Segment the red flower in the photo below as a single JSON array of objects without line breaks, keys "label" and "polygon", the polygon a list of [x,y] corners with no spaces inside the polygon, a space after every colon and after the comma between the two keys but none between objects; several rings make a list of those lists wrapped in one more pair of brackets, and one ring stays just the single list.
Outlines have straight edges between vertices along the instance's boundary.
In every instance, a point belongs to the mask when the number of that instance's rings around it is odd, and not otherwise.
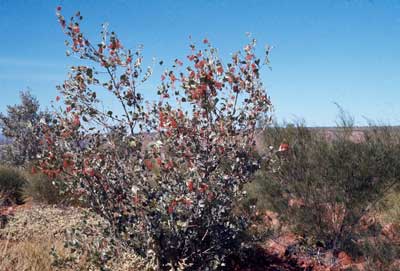
[{"label": "red flower", "polygon": [[169,129],[166,133],[167,138],[168,137],[171,137],[172,135],[172,133]]},{"label": "red flower", "polygon": [[133,198],[133,202],[134,204],[138,204],[140,201],[140,199],[138,195],[135,195]]},{"label": "red flower", "polygon": [[179,109],[178,112],[178,117],[179,119],[183,119],[184,118],[184,114],[182,110]]},{"label": "red flower", "polygon": [[170,127],[175,128],[177,128],[178,127],[177,122],[174,118],[170,118]]},{"label": "red flower", "polygon": [[63,168],[68,168],[69,166],[69,161],[65,159],[63,161]]},{"label": "red flower", "polygon": [[218,82],[214,82],[216,83],[214,84],[217,89],[222,89],[222,83]]},{"label": "red flower", "polygon": [[203,41],[204,44],[208,44],[209,42],[207,38],[206,37]]},{"label": "red flower", "polygon": [[161,111],[159,114],[160,127],[163,128],[165,125],[165,118],[163,113]]},{"label": "red flower", "polygon": [[121,45],[119,40],[117,39],[116,38],[113,42],[112,41],[108,47],[113,50],[117,49],[122,48],[122,45]]},{"label": "red flower", "polygon": [[78,115],[75,115],[74,117],[73,124],[75,127],[79,127],[80,125],[80,119]]},{"label": "red flower", "polygon": [[281,152],[283,152],[288,151],[289,147],[289,144],[285,143],[281,143],[283,144],[280,144],[278,151]]},{"label": "red flower", "polygon": [[189,199],[184,199],[184,203],[188,206],[191,206],[192,205],[192,201]]},{"label": "red flower", "polygon": [[145,161],[144,159],[144,163],[146,167],[148,170],[152,170],[153,168],[153,164],[151,160],[150,159],[146,159]]},{"label": "red flower", "polygon": [[174,165],[171,159],[167,164],[166,167],[168,169],[172,169]]},{"label": "red flower", "polygon": [[176,79],[175,75],[171,72],[169,75],[170,79],[172,82],[176,81]]},{"label": "red flower", "polygon": [[202,183],[199,190],[201,190],[199,191],[203,193],[204,192],[208,189],[208,185],[203,183],[203,185]]},{"label": "red flower", "polygon": [[56,96],[56,101],[58,102],[60,100],[60,96]]},{"label": "red flower", "polygon": [[189,192],[192,192],[194,189],[193,181],[190,179],[191,180],[187,181],[186,185],[187,185]]},{"label": "red flower", "polygon": [[171,214],[173,213],[174,209],[175,208],[177,204],[176,200],[173,200],[169,206],[168,209],[168,213]]},{"label": "red flower", "polygon": [[57,6],[56,10],[57,8],[57,11],[61,11],[62,7],[61,6]]},{"label": "red flower", "polygon": [[196,69],[197,68],[198,68],[202,69],[204,67],[205,63],[205,61],[203,60],[200,61],[195,64]]},{"label": "red flower", "polygon": [[183,62],[177,59],[176,58],[175,62],[177,65],[182,66],[183,64]]},{"label": "red flower", "polygon": [[93,168],[84,168],[84,173],[89,176],[92,177],[94,177],[95,176],[95,172]]},{"label": "red flower", "polygon": [[71,106],[67,106],[66,108],[66,112],[70,112],[72,109],[72,107]]},{"label": "red flower", "polygon": [[80,33],[80,29],[79,25],[74,25],[72,29],[72,31],[76,34]]}]

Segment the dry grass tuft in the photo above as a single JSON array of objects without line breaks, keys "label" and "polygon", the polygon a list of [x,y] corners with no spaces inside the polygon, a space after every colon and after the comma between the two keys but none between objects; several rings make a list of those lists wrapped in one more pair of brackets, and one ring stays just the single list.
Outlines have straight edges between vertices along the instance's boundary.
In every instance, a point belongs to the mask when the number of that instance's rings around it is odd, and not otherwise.
[{"label": "dry grass tuft", "polygon": [[[32,206],[22,206],[18,208],[14,216],[9,221],[4,229],[0,229],[0,271],[38,271],[57,270],[61,271],[84,270],[99,270],[92,265],[86,255],[82,255],[77,259],[61,267],[57,267],[53,265],[54,258],[51,254],[52,250],[56,251],[59,258],[64,260],[71,257],[70,250],[63,246],[67,237],[66,231],[78,226],[82,227],[82,221],[86,215],[87,210],[75,207],[59,208],[41,205],[34,205]],[[119,257],[112,260],[109,266],[111,270],[122,271],[127,271],[144,270],[145,263],[141,257],[123,252]],[[88,226],[97,227],[102,224],[102,220],[95,216],[89,216],[88,222]]]},{"label": "dry grass tuft", "polygon": [[63,251],[63,246],[61,241],[57,241],[45,238],[41,240],[27,241],[21,241],[15,242],[7,240],[0,242],[0,249],[1,253],[0,262],[0,271],[7,271],[18,270],[23,271],[40,271],[55,270],[52,264],[52,259],[50,253],[52,247],[54,246],[59,252]]}]

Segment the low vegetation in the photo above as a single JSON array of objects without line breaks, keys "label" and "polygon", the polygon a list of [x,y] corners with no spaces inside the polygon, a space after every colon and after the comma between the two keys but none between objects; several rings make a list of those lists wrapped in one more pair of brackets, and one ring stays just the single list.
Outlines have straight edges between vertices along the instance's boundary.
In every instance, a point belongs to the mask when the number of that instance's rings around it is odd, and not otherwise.
[{"label": "low vegetation", "polygon": [[[30,270],[34,271],[59,270],[97,270],[99,266],[96,260],[99,255],[92,250],[95,248],[101,250],[101,244],[95,243],[96,238],[96,234],[100,234],[105,222],[100,218],[89,213],[84,209],[69,207],[57,208],[49,206],[37,205],[21,207],[9,221],[6,228],[0,230],[0,271],[17,270]],[[101,269],[120,270],[142,270],[145,262],[139,257],[121,252],[119,255],[109,260]],[[78,240],[85,245],[75,250],[68,249],[69,244]],[[85,232],[90,232],[91,239],[79,239],[83,236],[75,233],[76,231]]]},{"label": "low vegetation", "polygon": [[[73,66],[55,98],[57,105],[52,112],[42,112],[36,99],[27,92],[21,92],[21,105],[8,106],[6,115],[0,113],[0,128],[10,144],[4,148],[0,169],[0,270],[287,270],[342,270],[346,269],[375,270],[398,270],[400,266],[400,130],[394,127],[374,126],[354,128],[351,119],[344,116],[340,125],[334,129],[309,128],[301,124],[269,126],[271,103],[260,79],[260,69],[269,64],[269,46],[261,59],[256,57],[256,39],[252,40],[226,63],[206,38],[200,45],[190,44],[188,53],[166,68],[162,60],[158,63],[164,70],[157,91],[158,101],[151,101],[139,88],[152,74],[154,65],[144,68],[142,48],[133,51],[124,47],[116,34],[104,26],[100,42],[89,41],[81,30],[82,16],[78,11],[68,22],[57,7],[57,18],[67,39],[68,53],[77,56],[85,65]],[[118,114],[102,102],[104,92],[120,106]]]},{"label": "low vegetation", "polygon": [[0,165],[0,206],[6,206],[14,204],[19,204],[23,203],[23,188],[27,182],[22,172],[15,168]]},{"label": "low vegetation", "polygon": [[25,172],[26,181],[22,189],[22,194],[25,199],[30,199],[37,203],[54,204],[69,204],[74,203],[79,204],[78,200],[70,195],[62,192],[64,191],[61,187],[66,184],[63,184],[63,180],[59,179],[50,178],[46,175],[41,173],[33,173]]},{"label": "low vegetation", "polygon": [[375,218],[381,205],[388,207],[382,214],[387,220],[387,214],[395,215],[390,220],[396,219],[396,199],[400,182],[400,134],[398,128],[382,127],[371,127],[359,129],[348,126],[342,126],[335,129],[313,129],[300,125],[274,126],[266,130],[264,142],[266,146],[282,146],[275,159],[277,167],[273,170],[265,167],[257,173],[254,181],[248,185],[249,197],[247,204],[257,206],[257,210],[270,210],[276,212],[280,220],[303,240],[298,244],[312,248],[314,252],[331,250],[336,255],[343,250],[354,258],[364,257],[374,262],[378,261],[386,268],[397,259],[400,252],[398,239],[388,238],[381,233],[385,222]]}]

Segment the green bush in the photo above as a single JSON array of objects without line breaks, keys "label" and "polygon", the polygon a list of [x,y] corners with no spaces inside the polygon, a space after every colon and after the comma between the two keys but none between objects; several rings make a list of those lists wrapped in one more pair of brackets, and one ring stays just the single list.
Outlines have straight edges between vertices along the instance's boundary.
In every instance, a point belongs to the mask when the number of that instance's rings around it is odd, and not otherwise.
[{"label": "green bush", "polygon": [[[0,206],[2,205],[15,204],[13,203],[21,204],[28,199],[31,199],[36,202],[48,204],[58,204],[62,203],[71,204],[78,204],[78,199],[70,194],[62,193],[63,189],[60,189],[61,186],[65,185],[60,178],[50,178],[44,174],[38,173],[32,174],[27,172],[22,169],[18,169],[8,166],[0,165],[0,196],[1,194]],[[84,205],[83,203],[79,203],[80,205]]]},{"label": "green bush", "polygon": [[23,203],[22,193],[22,189],[27,180],[25,178],[18,169],[13,168],[0,165],[0,192],[2,195],[2,199],[0,205],[10,204],[14,203],[21,204]]},{"label": "green bush", "polygon": [[393,223],[399,225],[400,225],[400,187],[395,187],[395,189],[392,189],[379,204],[378,206],[378,210],[381,215],[381,219],[386,223]]},{"label": "green bush", "polygon": [[3,152],[1,155],[3,160],[9,164],[16,166],[22,166],[29,162],[37,159],[37,155],[40,151],[41,146],[39,143],[39,139],[37,136],[37,126],[40,121],[45,121],[50,122],[51,116],[48,112],[44,112],[40,111],[40,106],[38,100],[28,91],[20,91],[20,103],[16,105],[8,105],[5,114],[0,111],[0,131],[2,135],[6,137],[10,144],[4,146]]},{"label": "green bush", "polygon": [[266,208],[277,212],[282,220],[292,227],[295,232],[313,242],[335,251],[343,250],[355,256],[367,254],[373,255],[360,245],[358,241],[377,234],[380,229],[378,225],[371,225],[364,229],[360,222],[371,209],[386,196],[389,191],[399,184],[400,172],[400,137],[398,129],[387,127],[369,127],[365,129],[355,129],[349,125],[329,130],[307,128],[301,125],[276,126],[267,129],[264,141],[266,146],[278,146],[284,142],[289,144],[289,150],[276,153],[274,171],[266,168],[258,173],[254,182],[248,186],[250,201],[256,199],[257,208]]},{"label": "green bush", "polygon": [[31,198],[33,201],[43,203],[50,204],[54,204],[65,203],[71,199],[67,194],[62,194],[60,187],[59,187],[62,183],[62,181],[58,179],[53,179],[43,174],[37,173],[35,174],[26,174],[27,181],[23,188],[23,194],[24,198]]},{"label": "green bush", "polygon": [[399,244],[387,239],[388,238],[375,237],[377,238],[371,238],[367,241],[360,244],[360,248],[366,257],[367,263],[366,267],[368,271],[381,270],[394,271],[399,269],[395,267],[394,261],[399,258],[400,252],[400,248]]}]

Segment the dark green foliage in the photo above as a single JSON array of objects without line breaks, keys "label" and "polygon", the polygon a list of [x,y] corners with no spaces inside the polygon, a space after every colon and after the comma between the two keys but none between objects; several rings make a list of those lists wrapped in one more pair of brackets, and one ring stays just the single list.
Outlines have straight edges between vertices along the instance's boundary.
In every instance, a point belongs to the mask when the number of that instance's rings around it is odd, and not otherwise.
[{"label": "dark green foliage", "polygon": [[12,168],[0,165],[0,196],[1,194],[0,206],[4,205],[8,205],[16,203],[19,204],[23,203],[22,193],[22,189],[26,181],[26,180],[19,170]]},{"label": "dark green foliage", "polygon": [[399,244],[385,238],[375,237],[377,238],[371,238],[367,241],[360,243],[360,250],[367,256],[367,260],[369,260],[369,265],[368,263],[369,270],[386,270],[390,271],[399,270],[394,268],[393,264],[394,260],[396,260],[400,254],[400,246]]},{"label": "dark green foliage", "polygon": [[58,179],[53,179],[43,174],[37,173],[35,174],[27,174],[27,181],[23,188],[23,194],[25,198],[31,198],[33,201],[42,203],[53,204],[67,203],[71,201],[70,196],[62,193],[62,189],[59,187],[62,183],[62,181]]}]

